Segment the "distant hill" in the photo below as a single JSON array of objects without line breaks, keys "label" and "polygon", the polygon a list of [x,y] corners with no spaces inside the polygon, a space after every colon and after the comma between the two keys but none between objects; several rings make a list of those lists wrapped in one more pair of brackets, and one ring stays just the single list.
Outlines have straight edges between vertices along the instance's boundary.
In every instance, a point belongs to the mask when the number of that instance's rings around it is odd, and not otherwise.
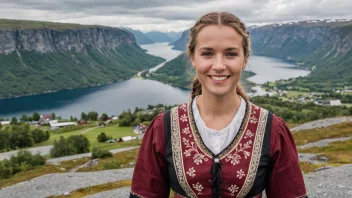
[{"label": "distant hill", "polygon": [[189,38],[189,34],[190,30],[189,29],[182,32],[182,33],[180,38],[170,44],[174,46],[172,49],[183,51],[187,50],[186,49],[186,46],[188,42]]},{"label": "distant hill", "polygon": [[156,43],[152,40],[146,35],[142,31],[138,30],[136,30],[129,28],[122,28],[125,29],[133,34],[135,38],[138,45],[151,44],[153,44]]},{"label": "distant hill", "polygon": [[312,73],[307,78],[300,78],[286,86],[294,86],[296,85],[307,88],[310,90],[325,91],[331,91],[332,88],[343,88],[344,85],[352,85],[352,20],[325,20],[323,21],[305,21],[293,23],[268,25],[259,27],[256,26],[248,28],[251,36],[253,54],[258,55],[277,57],[286,59],[295,63],[300,66],[312,69]]},{"label": "distant hill", "polygon": [[9,20],[0,20],[0,99],[70,89],[86,87],[99,85],[130,78],[139,71],[152,67],[164,61],[164,59],[150,55],[138,46],[132,33],[118,28],[105,27],[101,26],[87,26],[75,24],[69,24],[31,21]]},{"label": "distant hill", "polygon": [[176,32],[170,31],[172,32],[168,32],[164,33],[166,34],[173,40],[170,42],[175,42],[177,40],[182,36],[182,32]]},{"label": "distant hill", "polygon": [[150,38],[150,39],[156,43],[160,43],[165,42],[170,43],[172,40],[173,39],[166,34],[166,33],[155,31],[151,31],[153,32],[147,32],[144,34]]},{"label": "distant hill", "polygon": [[[269,56],[274,57],[283,58],[300,66],[308,68],[313,70],[311,74],[307,77],[297,79],[286,86],[298,86],[306,88],[313,91],[330,91],[334,88],[341,88],[345,85],[352,85],[352,20],[325,20],[323,21],[305,21],[293,23],[279,24],[275,24],[263,26],[253,26],[248,28],[250,35],[252,47],[252,53],[255,55]],[[187,43],[189,39],[189,30],[185,30],[182,35],[181,38],[170,44],[174,45],[173,49],[185,51]]]}]

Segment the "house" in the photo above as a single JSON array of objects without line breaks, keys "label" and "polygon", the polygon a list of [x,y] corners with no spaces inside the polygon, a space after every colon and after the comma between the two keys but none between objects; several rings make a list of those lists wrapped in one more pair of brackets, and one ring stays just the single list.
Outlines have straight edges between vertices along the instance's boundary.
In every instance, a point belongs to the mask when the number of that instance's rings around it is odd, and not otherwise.
[{"label": "house", "polygon": [[84,120],[80,119],[82,120],[77,121],[78,124],[83,125],[87,125],[89,123],[85,120]]},{"label": "house", "polygon": [[315,103],[315,104],[320,105],[335,106],[339,106],[341,105],[341,101],[339,100],[317,100]]},{"label": "house", "polygon": [[123,137],[122,136],[119,140],[119,142],[125,142],[135,140],[137,139],[137,137],[127,136]]},{"label": "house", "polygon": [[2,121],[0,122],[2,126],[6,125],[10,125],[10,121]]},{"label": "house", "polygon": [[60,123],[56,122],[57,123],[50,123],[51,129],[53,130],[65,127],[72,126],[77,126],[77,123],[73,122],[64,122]]},{"label": "house", "polygon": [[137,134],[141,134],[145,132],[147,128],[147,126],[143,124],[140,124],[133,127],[133,132]]}]

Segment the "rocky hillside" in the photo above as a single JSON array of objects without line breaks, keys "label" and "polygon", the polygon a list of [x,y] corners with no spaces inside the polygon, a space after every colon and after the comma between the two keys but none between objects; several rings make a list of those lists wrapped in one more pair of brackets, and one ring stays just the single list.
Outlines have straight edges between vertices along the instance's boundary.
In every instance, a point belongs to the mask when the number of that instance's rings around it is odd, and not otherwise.
[{"label": "rocky hillside", "polygon": [[29,21],[0,20],[0,99],[40,93],[98,85],[129,78],[139,71],[146,69],[161,63],[163,59],[149,55],[135,43],[136,41],[132,33],[116,28],[97,26],[87,26],[72,24],[65,24]]}]

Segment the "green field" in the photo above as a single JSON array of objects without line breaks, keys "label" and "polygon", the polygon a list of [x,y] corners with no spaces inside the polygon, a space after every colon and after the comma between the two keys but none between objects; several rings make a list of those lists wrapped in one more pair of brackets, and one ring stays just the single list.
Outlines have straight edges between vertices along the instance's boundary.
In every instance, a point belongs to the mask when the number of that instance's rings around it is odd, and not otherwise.
[{"label": "green field", "polygon": [[[99,127],[92,130],[90,130],[82,134],[85,136],[89,139],[90,143],[90,150],[94,147],[102,147],[108,149],[113,149],[132,146],[136,146],[140,145],[140,141],[123,142],[119,143],[102,143],[98,142],[97,137],[101,132],[103,132],[108,136],[112,136],[113,139],[119,139],[120,137],[127,136],[136,136],[131,127],[106,126],[104,127]],[[34,147],[41,146],[53,145],[54,141],[55,140],[59,140],[60,136],[65,136],[63,137],[67,138],[72,135],[78,135],[82,132],[92,128],[95,128],[93,127],[88,127],[86,128],[69,132],[61,133],[53,133],[56,131],[51,131],[50,135],[50,139],[44,142],[37,144],[33,145],[36,146]]]}]

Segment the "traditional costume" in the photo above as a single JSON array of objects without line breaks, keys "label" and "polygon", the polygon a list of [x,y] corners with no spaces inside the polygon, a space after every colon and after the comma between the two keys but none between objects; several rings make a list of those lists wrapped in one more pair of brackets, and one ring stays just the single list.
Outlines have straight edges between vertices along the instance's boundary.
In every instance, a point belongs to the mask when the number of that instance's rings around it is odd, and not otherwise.
[{"label": "traditional costume", "polygon": [[[230,139],[224,149],[216,153],[216,148],[209,149],[209,139],[202,141],[206,137],[200,133],[196,125],[201,126],[195,120],[194,103],[192,109],[192,101],[178,106],[157,116],[152,122],[145,134],[138,156],[133,177],[130,198],[141,197],[156,197],[165,198],[169,197],[170,187],[175,193],[175,197],[251,197],[260,198],[264,189],[268,198],[283,198],[306,197],[306,192],[303,177],[300,168],[295,144],[290,131],[282,119],[262,108],[242,99],[243,115],[238,131],[234,131],[234,137]],[[242,112],[240,107],[238,112]]]}]

